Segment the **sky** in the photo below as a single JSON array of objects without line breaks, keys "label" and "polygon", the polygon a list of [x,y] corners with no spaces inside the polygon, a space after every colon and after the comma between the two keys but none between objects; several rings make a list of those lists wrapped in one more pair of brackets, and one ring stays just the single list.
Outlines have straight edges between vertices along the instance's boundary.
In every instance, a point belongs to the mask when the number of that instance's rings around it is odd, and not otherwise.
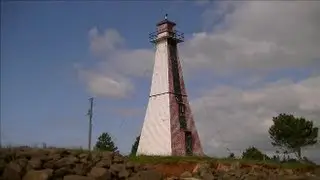
[{"label": "sky", "polygon": [[[48,146],[71,147],[87,147],[88,139],[88,118],[89,98],[94,96],[93,125],[93,143],[102,132],[109,132],[122,153],[128,153],[136,137],[141,131],[150,89],[154,58],[154,47],[148,40],[148,34],[155,31],[155,26],[168,12],[168,18],[177,23],[177,29],[185,33],[185,42],[179,45],[179,54],[192,110],[204,150],[210,156],[226,156],[231,151],[238,155],[249,146],[255,146],[270,155],[276,150],[271,146],[268,129],[272,123],[272,118],[280,113],[290,113],[298,117],[302,116],[313,121],[315,126],[320,127],[320,21],[320,2],[314,1],[271,1],[226,1],[212,2],[204,1],[113,2],[109,1],[65,1],[35,1],[25,2],[1,1],[1,138],[4,145],[39,145],[45,142]],[[304,149],[304,155],[320,163],[320,145]]]}]

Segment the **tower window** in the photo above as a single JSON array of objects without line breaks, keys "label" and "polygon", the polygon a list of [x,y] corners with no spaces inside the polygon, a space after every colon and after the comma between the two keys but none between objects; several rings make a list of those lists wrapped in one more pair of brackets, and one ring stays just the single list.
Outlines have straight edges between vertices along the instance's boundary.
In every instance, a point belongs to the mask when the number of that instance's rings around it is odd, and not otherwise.
[{"label": "tower window", "polygon": [[184,129],[185,131],[187,129],[187,125],[186,120],[184,116],[180,116],[179,119],[180,125],[180,129]]},{"label": "tower window", "polygon": [[177,95],[175,96],[177,103],[182,103],[182,97]]},{"label": "tower window", "polygon": [[192,135],[190,131],[186,131],[188,132],[185,132],[185,141],[186,155],[190,155],[189,156],[193,154],[193,142]]},{"label": "tower window", "polygon": [[179,103],[179,114],[180,116],[184,116],[185,114],[185,105],[183,103]]}]

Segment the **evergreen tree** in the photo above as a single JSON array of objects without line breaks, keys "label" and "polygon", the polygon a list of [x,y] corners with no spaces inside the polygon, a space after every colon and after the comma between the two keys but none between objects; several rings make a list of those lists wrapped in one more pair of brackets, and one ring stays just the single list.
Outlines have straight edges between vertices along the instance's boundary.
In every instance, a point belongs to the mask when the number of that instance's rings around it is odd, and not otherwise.
[{"label": "evergreen tree", "polygon": [[260,160],[265,160],[270,158],[268,156],[264,154],[256,148],[254,147],[249,147],[249,148],[244,151],[246,152],[243,152],[242,157],[244,159]]},{"label": "evergreen tree", "polygon": [[281,114],[273,118],[273,124],[269,130],[270,137],[273,141],[271,145],[279,147],[286,150],[290,153],[294,152],[297,158],[302,159],[301,152],[301,148],[307,146],[313,145],[317,143],[318,132],[318,128],[314,126],[312,121],[309,121],[302,117],[297,118],[292,115],[285,114]]},{"label": "evergreen tree", "polygon": [[116,147],[110,135],[106,132],[102,133],[98,138],[98,142],[97,140],[95,147],[96,150],[105,151],[110,151],[114,152],[118,150],[117,145]]},{"label": "evergreen tree", "polygon": [[140,137],[141,136],[138,136],[135,141],[133,145],[132,146],[131,151],[131,155],[135,156],[138,148]]},{"label": "evergreen tree", "polygon": [[235,154],[234,153],[230,153],[228,157],[228,158],[233,159],[235,158]]}]

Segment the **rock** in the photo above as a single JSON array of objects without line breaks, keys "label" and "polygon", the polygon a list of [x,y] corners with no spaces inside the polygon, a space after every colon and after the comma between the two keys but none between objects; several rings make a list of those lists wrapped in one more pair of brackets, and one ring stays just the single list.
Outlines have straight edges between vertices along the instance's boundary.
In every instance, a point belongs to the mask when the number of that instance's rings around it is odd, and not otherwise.
[{"label": "rock", "polygon": [[43,165],[43,168],[52,169],[53,169],[56,167],[54,166],[55,160],[50,160],[46,161]]},{"label": "rock", "polygon": [[118,174],[118,178],[123,179],[127,178],[127,176],[128,178],[130,174],[126,169],[122,169]]},{"label": "rock", "polygon": [[[172,176],[174,177],[168,177],[164,180],[180,180],[180,178],[176,177]],[[189,178],[184,178],[187,179]]]},{"label": "rock", "polygon": [[30,151],[20,151],[16,152],[17,159],[18,158],[23,158],[30,159],[33,153],[31,152],[33,151],[28,150]]},{"label": "rock", "polygon": [[82,153],[77,156],[81,159],[86,159],[87,160],[89,156],[90,155],[86,153]]},{"label": "rock", "polygon": [[[63,157],[63,158],[59,160],[54,163],[54,167],[58,168],[67,167],[78,162],[79,162],[78,158],[77,158],[73,156],[69,156],[67,157]],[[65,152],[64,150],[63,152]]]},{"label": "rock", "polygon": [[[181,179],[198,180],[202,179],[206,180],[217,179],[263,180],[266,179],[275,180],[279,179],[288,180],[296,180],[300,179],[311,180],[320,180],[320,169],[313,167],[306,169],[289,170],[275,166],[271,167],[262,163],[254,165],[250,164],[245,165],[237,162],[229,164],[217,163],[210,163],[204,162],[197,164],[192,173],[179,164],[175,165],[171,164],[167,166],[164,164],[155,165],[154,163],[146,164],[142,164],[130,162],[127,157],[124,157],[117,153],[109,152],[88,152],[76,150],[70,150],[53,148],[47,149],[24,148],[0,148],[0,180],[28,180],[32,179],[39,180],[45,179],[52,180],[73,180],[78,179],[83,180],[112,179],[117,180],[121,179],[126,180],[159,180],[164,177],[160,172],[167,175],[172,174],[176,176],[180,176],[180,178],[176,177],[166,178],[168,180],[177,180]],[[187,167],[194,167],[192,163]],[[186,172],[179,174],[184,171]]]},{"label": "rock", "polygon": [[75,175],[66,175],[68,176],[64,176],[63,180],[96,180],[92,177],[83,176]]},{"label": "rock", "polygon": [[100,152],[100,154],[103,160],[105,158],[108,159],[113,159],[114,155],[114,153],[109,151],[102,151],[104,152]]},{"label": "rock", "polygon": [[60,150],[57,151],[60,153],[61,157],[65,157],[70,155],[72,153],[68,150],[64,149]]},{"label": "rock", "polygon": [[19,164],[18,164],[15,162],[10,162],[6,167],[4,170],[2,177],[7,180],[21,180],[21,177],[22,169]]},{"label": "rock", "polygon": [[98,161],[95,166],[98,167],[109,168],[111,166],[112,162],[112,160],[110,159],[103,159],[99,161]]},{"label": "rock", "polygon": [[206,172],[210,172],[210,165],[207,163],[198,163],[195,167],[192,172],[192,174],[197,174],[195,175],[200,174]]},{"label": "rock", "polygon": [[188,171],[183,172],[180,176],[181,178],[185,178],[192,177],[192,173]]},{"label": "rock", "polygon": [[6,166],[6,163],[4,159],[0,159],[0,174],[2,174]]},{"label": "rock", "polygon": [[73,171],[67,167],[64,167],[60,168],[54,171],[54,174],[53,174],[55,178],[60,177],[64,177],[66,175],[73,174]]},{"label": "rock", "polygon": [[81,163],[79,164],[75,164],[75,167],[73,169],[74,174],[79,175],[86,175],[88,173],[89,169],[86,164]]},{"label": "rock", "polygon": [[138,163],[135,163],[133,170],[133,172],[137,172],[143,169],[142,165]]},{"label": "rock", "polygon": [[15,161],[21,168],[23,171],[25,169],[28,163],[28,159],[24,158],[20,158],[22,159],[19,159]]},{"label": "rock", "polygon": [[289,175],[293,175],[294,173],[292,169],[285,169],[284,172]]},{"label": "rock", "polygon": [[207,172],[205,174],[204,172],[201,176],[203,180],[214,180],[214,177],[211,173]]},{"label": "rock", "polygon": [[292,175],[287,176],[283,177],[284,180],[306,180],[306,178],[302,176]]},{"label": "rock", "polygon": [[[52,160],[56,160],[54,161],[61,159],[61,155],[59,154],[49,154],[48,158],[49,157],[48,159]],[[51,153],[53,153],[52,151]]]},{"label": "rock", "polygon": [[230,169],[233,170],[239,169],[241,165],[240,162],[233,162],[231,165]]},{"label": "rock", "polygon": [[24,176],[22,180],[47,180],[52,176],[53,170],[51,169],[47,169],[43,170],[36,170],[28,171],[25,176]]},{"label": "rock", "polygon": [[225,172],[230,170],[230,167],[225,165],[221,163],[219,163],[216,169],[216,170],[220,171],[224,171]]},{"label": "rock", "polygon": [[129,169],[134,169],[135,168],[135,164],[132,162],[127,162],[126,164],[126,168]]},{"label": "rock", "polygon": [[119,155],[115,155],[113,158],[112,163],[119,164],[124,162],[124,158],[123,157]]},{"label": "rock", "polygon": [[90,172],[88,174],[89,177],[92,177],[96,179],[97,180],[111,180],[111,174],[107,169],[99,167],[96,167],[92,168]]},{"label": "rock", "polygon": [[320,167],[319,167],[315,169],[314,172],[315,176],[320,177]]},{"label": "rock", "polygon": [[95,164],[101,160],[101,155],[96,153],[95,154],[91,154],[90,157],[90,162],[93,164]]},{"label": "rock", "polygon": [[121,171],[125,170],[125,165],[123,164],[114,164],[110,166],[110,172],[114,175],[116,175]]},{"label": "rock", "polygon": [[37,170],[42,168],[42,162],[40,158],[32,158],[32,159],[28,161],[28,165],[30,169],[32,169]]}]

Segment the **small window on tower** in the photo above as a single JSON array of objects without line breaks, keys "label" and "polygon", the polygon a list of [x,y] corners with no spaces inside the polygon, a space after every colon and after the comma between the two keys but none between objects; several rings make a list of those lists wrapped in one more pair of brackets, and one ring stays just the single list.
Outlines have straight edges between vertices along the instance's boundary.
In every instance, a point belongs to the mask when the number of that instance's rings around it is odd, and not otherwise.
[{"label": "small window on tower", "polygon": [[186,120],[184,116],[180,116],[179,118],[180,124],[180,129],[182,129],[186,130],[187,129],[187,125]]},{"label": "small window on tower", "polygon": [[175,96],[177,102],[179,103],[180,102],[180,98],[177,96]]},{"label": "small window on tower", "polygon": [[179,103],[179,112],[180,116],[184,116],[185,112],[185,105],[183,103]]}]

